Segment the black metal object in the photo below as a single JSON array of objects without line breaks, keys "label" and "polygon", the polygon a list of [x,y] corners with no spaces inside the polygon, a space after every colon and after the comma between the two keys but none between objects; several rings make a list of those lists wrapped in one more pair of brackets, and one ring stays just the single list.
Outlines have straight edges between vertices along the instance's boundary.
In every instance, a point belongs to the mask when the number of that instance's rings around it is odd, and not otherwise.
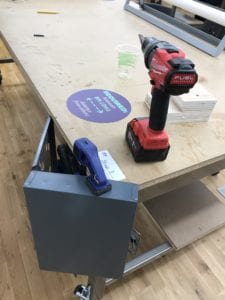
[{"label": "black metal object", "polygon": [[[0,64],[12,63],[15,61],[11,58],[4,58],[0,59]],[[3,77],[0,69],[0,86],[2,83]]]},{"label": "black metal object", "polygon": [[176,12],[176,7],[173,6],[172,8],[170,7],[164,6],[160,4],[162,3],[145,3],[142,5],[141,6],[145,11],[150,12],[148,11],[152,12],[151,11],[149,8],[151,8],[163,13],[164,13],[172,17],[174,17]]},{"label": "black metal object", "polygon": [[225,35],[225,27],[221,25],[208,20],[205,20],[203,25],[199,26],[198,28],[202,30],[202,31],[207,33],[219,39],[222,39]]},{"label": "black metal object", "polygon": [[219,171],[216,172],[211,174],[211,176],[216,176],[221,172]]},{"label": "black metal object", "polygon": [[221,7],[222,3],[222,0],[200,0],[198,1],[206,3],[219,7]]},{"label": "black metal object", "polygon": [[11,58],[4,58],[0,59],[0,64],[14,63],[14,60]]},{"label": "black metal object", "polygon": [[79,165],[72,151],[67,144],[62,144],[57,146],[57,153],[59,157],[58,165],[58,169],[60,173],[69,174],[74,174],[78,173],[81,175],[86,175],[86,167]]}]

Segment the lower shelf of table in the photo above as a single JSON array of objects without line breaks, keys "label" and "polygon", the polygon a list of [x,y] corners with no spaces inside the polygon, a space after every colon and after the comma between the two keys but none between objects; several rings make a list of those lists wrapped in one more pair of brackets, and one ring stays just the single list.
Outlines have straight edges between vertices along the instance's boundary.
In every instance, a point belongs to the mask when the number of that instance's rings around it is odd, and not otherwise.
[{"label": "lower shelf of table", "polygon": [[215,195],[207,189],[205,185],[199,181],[186,186],[144,202],[144,205],[157,225],[175,249],[179,249],[187,245],[217,229],[225,224],[225,205],[221,203]]}]

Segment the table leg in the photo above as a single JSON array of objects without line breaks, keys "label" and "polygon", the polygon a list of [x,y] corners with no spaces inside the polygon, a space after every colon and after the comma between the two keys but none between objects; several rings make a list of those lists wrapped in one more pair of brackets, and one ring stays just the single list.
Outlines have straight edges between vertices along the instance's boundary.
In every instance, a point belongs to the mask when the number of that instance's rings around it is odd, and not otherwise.
[{"label": "table leg", "polygon": [[106,279],[101,277],[93,277],[89,276],[88,279],[88,285],[92,286],[91,287],[90,300],[101,300],[103,297],[105,289],[106,283]]}]

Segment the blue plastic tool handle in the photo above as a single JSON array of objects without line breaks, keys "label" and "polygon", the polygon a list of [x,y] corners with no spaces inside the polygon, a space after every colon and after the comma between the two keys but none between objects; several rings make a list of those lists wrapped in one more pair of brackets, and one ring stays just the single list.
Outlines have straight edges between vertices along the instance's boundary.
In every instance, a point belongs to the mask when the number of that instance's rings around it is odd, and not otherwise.
[{"label": "blue plastic tool handle", "polygon": [[73,151],[76,158],[81,165],[87,167],[90,173],[90,174],[87,178],[88,184],[89,186],[95,194],[102,194],[107,191],[111,190],[111,185],[107,179],[100,160],[98,154],[98,150],[95,144],[91,142],[88,138],[79,138],[81,139],[77,139],[74,143],[74,147]]}]

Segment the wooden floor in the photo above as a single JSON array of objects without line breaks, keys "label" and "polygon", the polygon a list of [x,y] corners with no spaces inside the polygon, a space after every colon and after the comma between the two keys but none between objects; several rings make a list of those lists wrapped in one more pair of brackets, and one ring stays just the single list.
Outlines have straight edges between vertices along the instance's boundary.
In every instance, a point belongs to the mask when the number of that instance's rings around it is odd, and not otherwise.
[{"label": "wooden floor", "polygon": [[[85,282],[86,278],[80,276],[76,278],[72,275],[40,271],[38,267],[27,210],[22,190],[22,184],[29,171],[32,160],[46,117],[44,113],[35,101],[35,97],[29,89],[17,68],[14,64],[0,66],[4,77],[3,83],[0,90],[0,214],[0,300],[68,300],[73,299],[72,292],[74,287],[79,283]],[[103,300],[129,300],[177,299],[181,300],[199,299],[203,300],[214,299],[225,299],[225,227],[182,250],[170,254],[147,266],[108,288]],[[223,171],[219,176],[203,179],[212,190],[217,186],[225,185],[225,175]],[[0,56],[6,56],[7,54],[2,44],[0,44]],[[153,241],[156,237],[148,235],[149,241]]]}]

